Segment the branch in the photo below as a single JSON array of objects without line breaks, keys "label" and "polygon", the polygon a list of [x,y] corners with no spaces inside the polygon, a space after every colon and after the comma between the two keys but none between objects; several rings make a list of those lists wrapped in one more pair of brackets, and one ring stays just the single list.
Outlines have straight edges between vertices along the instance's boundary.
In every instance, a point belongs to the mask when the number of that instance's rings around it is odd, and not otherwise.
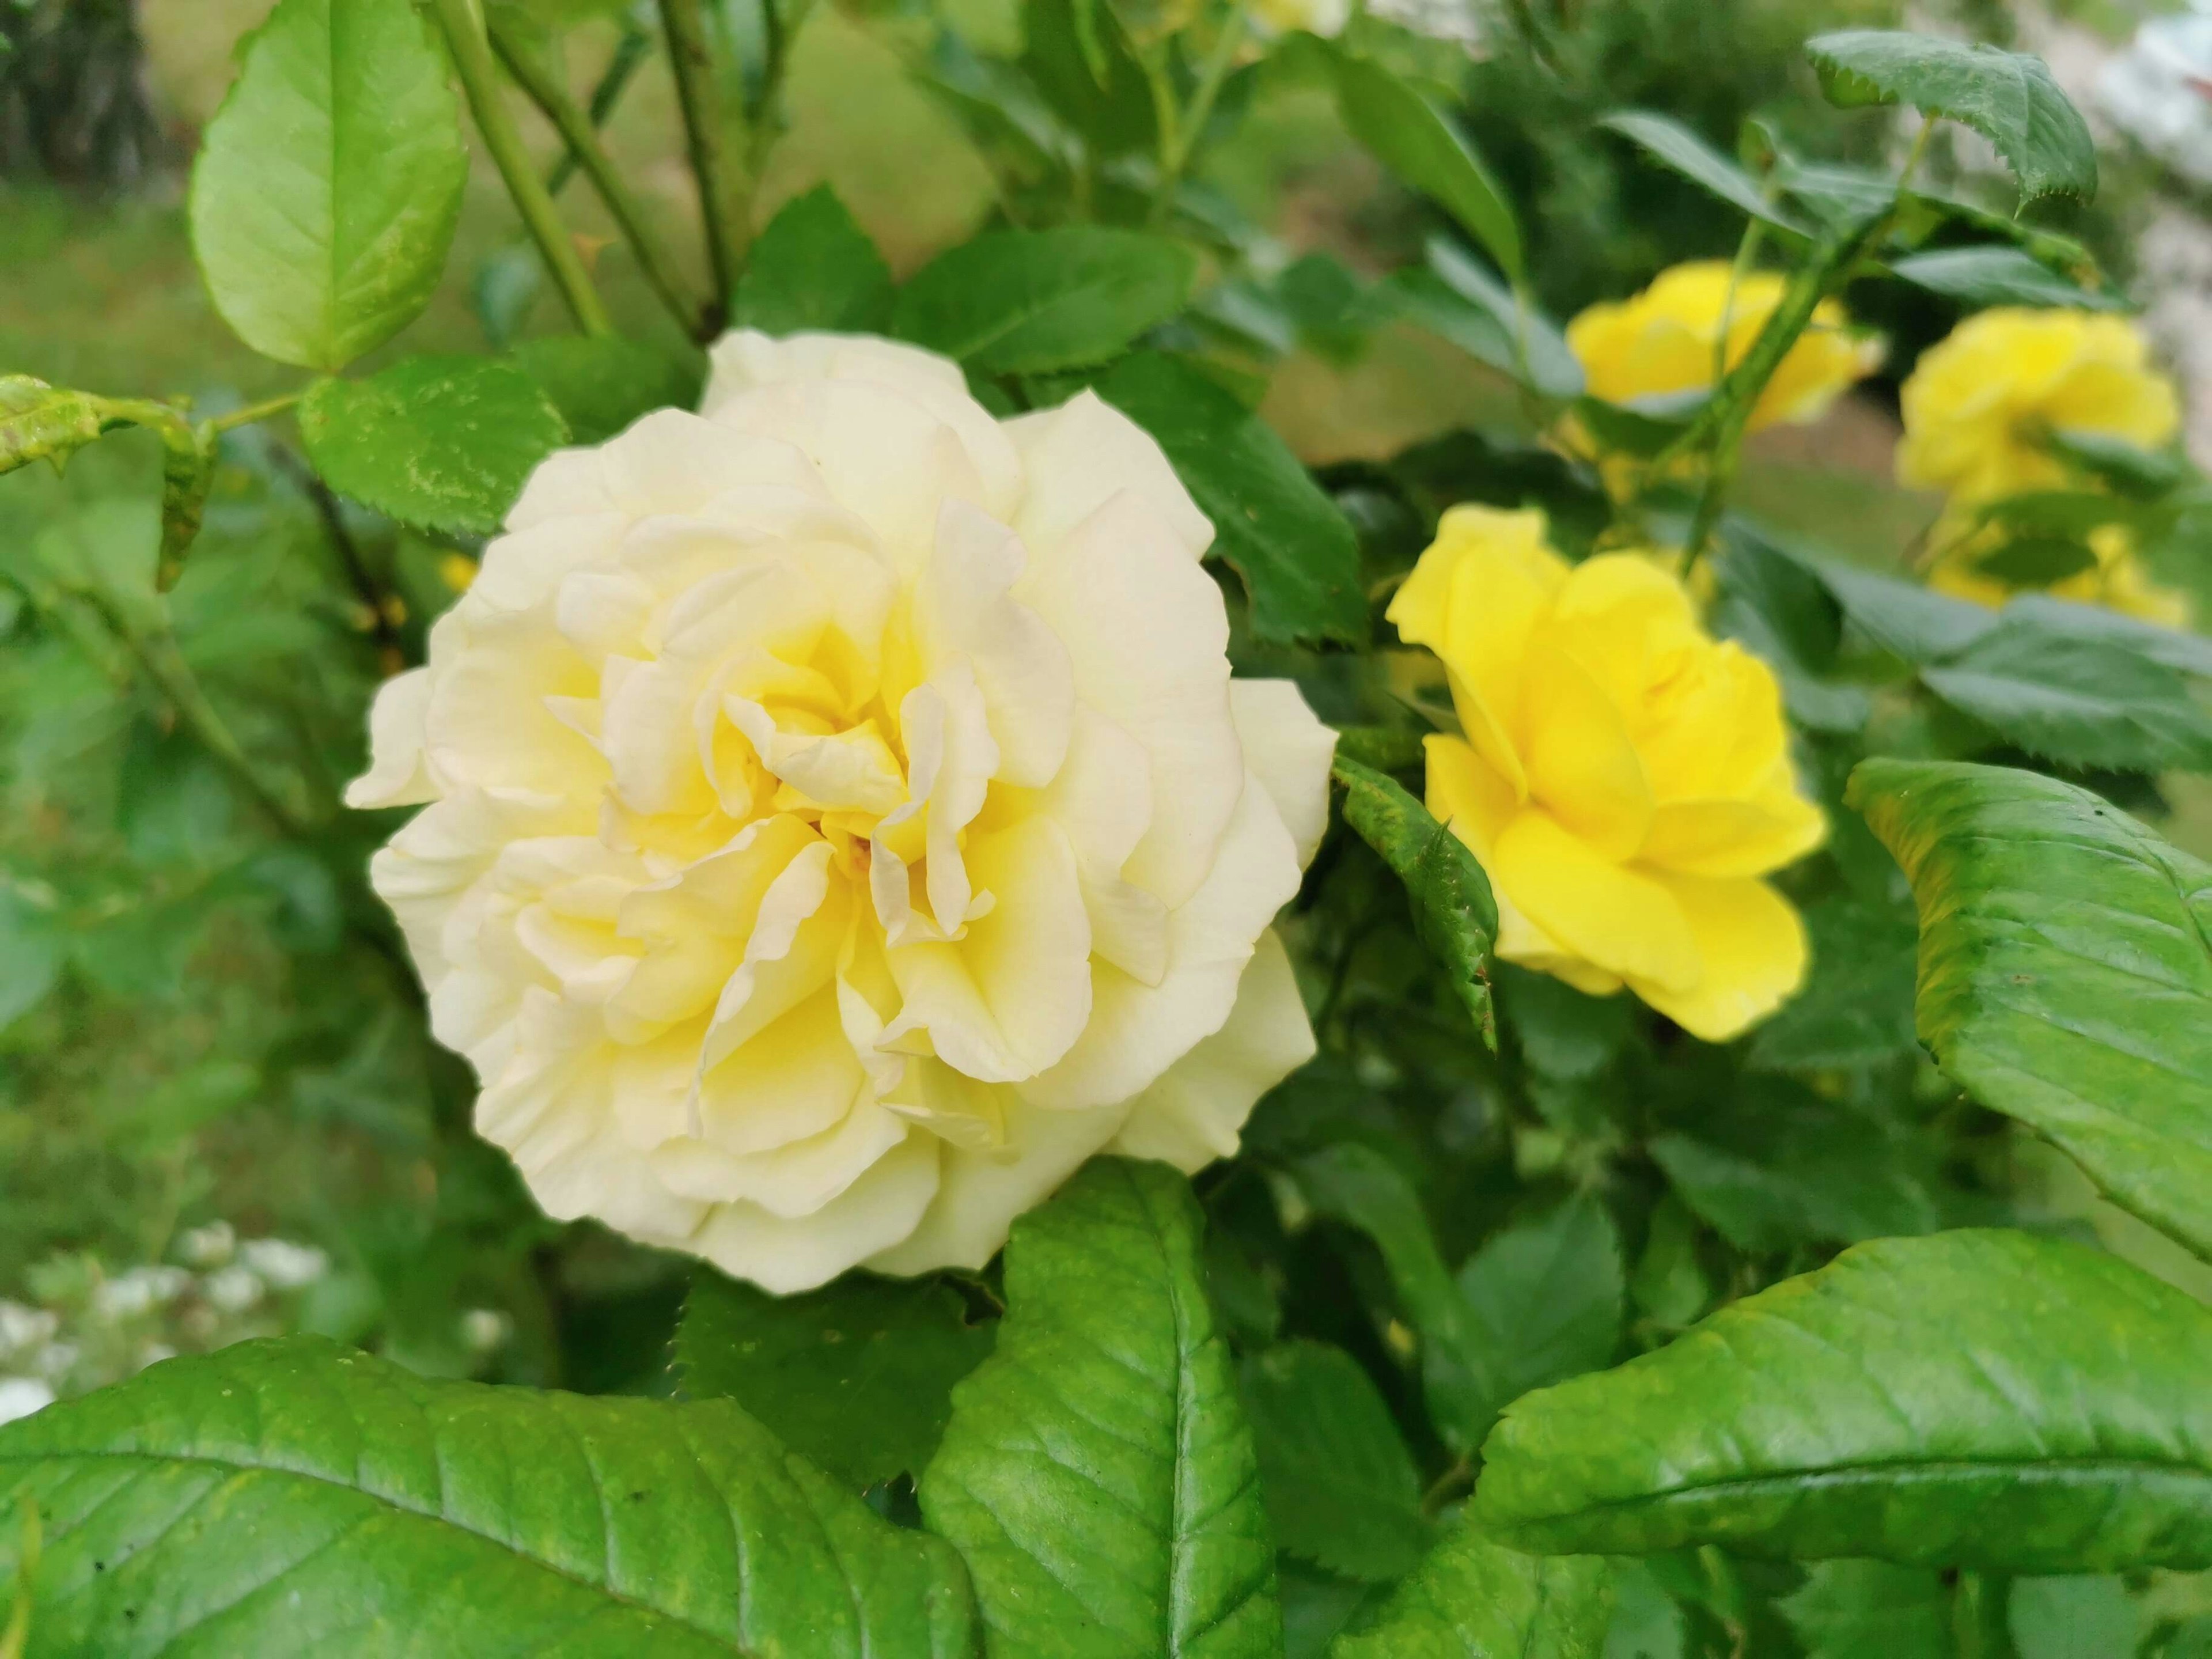
[{"label": "branch", "polygon": [[688,152],[699,197],[714,291],[698,327],[702,337],[709,337],[719,329],[734,290],[742,244],[729,211],[723,156],[720,96],[699,0],[659,0],[686,133]]}]

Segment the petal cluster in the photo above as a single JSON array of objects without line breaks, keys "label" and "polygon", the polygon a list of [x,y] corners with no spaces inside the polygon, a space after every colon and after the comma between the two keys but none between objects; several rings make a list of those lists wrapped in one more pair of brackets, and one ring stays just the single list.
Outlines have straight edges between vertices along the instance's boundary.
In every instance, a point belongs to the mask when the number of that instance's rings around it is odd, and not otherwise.
[{"label": "petal cluster", "polygon": [[1788,757],[1781,696],[1771,671],[1735,643],[1709,637],[1680,582],[1650,556],[1607,553],[1571,567],[1547,544],[1543,515],[1462,505],[1449,511],[1388,613],[1406,641],[1430,648],[1444,665],[1464,736],[1428,738],[1428,807],[1473,849],[1492,880],[1501,916],[1498,954],[1601,995],[1626,987],[1700,1038],[1725,1041],[1771,1012],[1801,983],[1808,957],[1802,925],[1793,908],[1760,878],[1816,847],[1826,831],[1822,814],[1800,793]]},{"label": "petal cluster", "polygon": [[810,1286],[860,1263],[895,1273],[984,1262],[1018,1214],[1101,1148],[1196,1167],[1231,1151],[1254,1100],[1312,1051],[1310,1029],[1271,918],[1294,891],[1324,824],[1332,738],[1287,682],[1231,680],[1224,602],[1199,562],[1212,532],[1148,435],[1093,397],[1003,422],[974,402],[954,364],[863,337],[736,334],[718,346],[702,414],[660,410],[604,446],[556,453],[534,476],[465,596],[434,629],[428,665],[388,683],[373,712],[374,765],[348,796],[358,806],[427,803],[372,865],[428,988],[434,1030],[476,1066],[480,1130],[511,1153],[545,1208],[690,1251],[778,1291]]}]

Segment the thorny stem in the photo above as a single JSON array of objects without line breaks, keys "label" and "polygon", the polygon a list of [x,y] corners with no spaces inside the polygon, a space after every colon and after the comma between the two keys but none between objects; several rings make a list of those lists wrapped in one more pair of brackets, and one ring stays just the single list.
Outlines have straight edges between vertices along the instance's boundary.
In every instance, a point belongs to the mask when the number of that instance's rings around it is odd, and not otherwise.
[{"label": "thorny stem", "polygon": [[379,586],[344,520],[342,507],[335,493],[307,464],[281,445],[274,449],[279,464],[307,495],[359,600],[370,617],[370,631],[378,647],[379,669],[387,678],[408,666],[404,646],[387,605],[390,597]]},{"label": "thorny stem", "polygon": [[741,246],[731,213],[724,167],[720,100],[700,0],[658,0],[685,131],[688,152],[698,193],[711,270],[713,293],[697,330],[702,338],[717,332],[735,288]]}]

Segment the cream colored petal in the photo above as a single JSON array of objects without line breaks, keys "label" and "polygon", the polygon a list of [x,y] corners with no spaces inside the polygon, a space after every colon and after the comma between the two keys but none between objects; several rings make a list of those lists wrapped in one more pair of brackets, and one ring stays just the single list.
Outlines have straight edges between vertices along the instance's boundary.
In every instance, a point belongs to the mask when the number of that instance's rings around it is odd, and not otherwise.
[{"label": "cream colored petal", "polygon": [[417,805],[436,799],[440,792],[429,775],[423,758],[424,724],[432,688],[428,668],[418,667],[387,679],[379,690],[370,713],[371,764],[369,770],[348,785],[343,800],[349,808],[364,809]]},{"label": "cream colored petal", "polygon": [[1000,757],[995,775],[1011,785],[1030,787],[1044,786],[1059,771],[1067,751],[1076,699],[1066,647],[1037,614],[1009,596],[1029,562],[1018,537],[970,503],[953,501],[940,512],[934,549],[922,572],[916,595],[925,670],[950,653],[965,657],[980,690]]},{"label": "cream colored petal", "polygon": [[465,787],[520,790],[578,799],[595,799],[607,776],[606,765],[591,744],[547,708],[547,698],[586,698],[597,694],[599,676],[555,629],[549,605],[525,611],[469,617],[452,661],[434,667],[424,714],[424,754],[432,774],[447,792]]},{"label": "cream colored petal", "polygon": [[1146,501],[1176,544],[1194,562],[1213,541],[1214,527],[1193,501],[1156,441],[1133,422],[1087,390],[1058,408],[1018,416],[1005,423],[1005,431],[1021,457],[1027,486],[1012,525],[1034,549],[1053,549],[1114,496],[1126,491]]},{"label": "cream colored petal", "polygon": [[721,989],[701,1052],[702,1072],[719,1066],[793,1008],[822,991],[831,990],[854,916],[854,896],[850,883],[833,868],[829,845],[817,841],[802,848],[763,893],[742,960]]},{"label": "cream colored petal", "polygon": [[705,1140],[675,1139],[656,1147],[650,1158],[655,1175],[675,1193],[708,1201],[744,1202],[782,1220],[799,1221],[817,1214],[848,1190],[913,1132],[907,1122],[874,1103],[861,1101],[822,1133],[775,1149],[735,1156]]},{"label": "cream colored petal", "polygon": [[1124,729],[1089,705],[1079,704],[1074,712],[1067,756],[1051,783],[1025,804],[1058,822],[1085,861],[1107,872],[1118,872],[1142,839],[1152,817],[1151,761],[1143,746]]},{"label": "cream colored petal", "polygon": [[1316,1042],[1287,953],[1272,928],[1261,938],[1242,977],[1230,1018],[1219,1030],[1198,1043],[1133,1102],[1127,1121],[1106,1150],[1126,1156],[1167,1162],[1188,1173],[1238,1150],[1242,1127],[1260,1097],[1316,1053]]},{"label": "cream colored petal", "polygon": [[716,1205],[690,1233],[649,1241],[676,1245],[702,1256],[720,1269],[781,1296],[812,1289],[912,1237],[939,1193],[940,1141],[918,1128],[877,1159],[836,1199],[799,1222],[782,1219],[750,1203]]},{"label": "cream colored petal", "polygon": [[1647,1002],[1696,1036],[1712,1042],[1728,1042],[1771,1012],[1803,982],[1809,952],[1802,924],[1794,908],[1764,882],[1661,876],[1689,923],[1702,970],[1695,987],[1681,989],[1631,978],[1631,988]]},{"label": "cream colored petal", "polygon": [[1296,684],[1288,680],[1233,679],[1231,684],[1231,711],[1246,765],[1267,791],[1292,836],[1301,868],[1310,863],[1328,826],[1330,771],[1338,734],[1316,717]]}]

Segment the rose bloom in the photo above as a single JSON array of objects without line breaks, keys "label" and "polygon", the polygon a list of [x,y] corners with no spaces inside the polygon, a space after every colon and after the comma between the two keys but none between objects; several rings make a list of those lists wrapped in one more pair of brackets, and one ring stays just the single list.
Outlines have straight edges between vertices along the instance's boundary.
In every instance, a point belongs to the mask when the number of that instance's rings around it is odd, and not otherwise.
[{"label": "rose bloom", "polygon": [[348,793],[356,806],[429,803],[373,860],[372,881],[398,915],[428,991],[434,1032],[476,1066],[479,1129],[510,1152],[545,1208],[694,1253],[779,1292],[814,1285],[858,1263],[895,1273],[985,1263],[1022,1212],[1102,1148],[1192,1169],[1231,1152],[1255,1098],[1314,1051],[1308,1020],[1272,922],[1323,831],[1333,739],[1288,682],[1231,680],[1224,599],[1199,561],[1212,533],[1152,439],[1094,396],[1001,422],[973,401],[952,362],[875,338],[743,332],[718,345],[702,415],[663,410],[600,447],[559,452],[537,470],[466,593],[432,631],[428,665],[389,682],[373,711],[374,767]]},{"label": "rose bloom", "polygon": [[1957,501],[1984,501],[2027,490],[2064,488],[2071,482],[2069,467],[2039,441],[2045,432],[2062,428],[2118,438],[2149,449],[2169,443],[2179,428],[2180,405],[2171,382],[2149,365],[2148,343],[2130,322],[2119,317],[2077,310],[1999,307],[1976,313],[1921,356],[1900,392],[1905,434],[1895,452],[1898,479],[1908,486],[1943,490]]},{"label": "rose bloom", "polygon": [[1801,984],[1808,953],[1795,909],[1760,878],[1812,850],[1826,833],[1822,813],[1799,792],[1788,757],[1781,696],[1772,672],[1736,644],[1709,637],[1680,582],[1649,556],[1608,553],[1571,567],[1547,545],[1542,514],[1455,507],[1389,608],[1401,636],[1441,659],[1465,736],[1427,738],[1427,806],[1475,853],[1493,885],[1500,920],[1496,954],[1601,995],[1626,988],[1699,1038],[1724,1042],[1771,1012]]},{"label": "rose bloom", "polygon": [[[1726,262],[1704,261],[1679,264],[1662,273],[1643,293],[1622,302],[1601,302],[1580,313],[1567,327],[1567,342],[1583,368],[1588,392],[1609,404],[1627,404],[1705,391],[1747,354],[1782,300],[1787,281],[1778,273],[1750,270],[1738,276]],[[1824,300],[1766,386],[1753,410],[1748,429],[1817,420],[1842,392],[1879,367],[1884,352],[1879,338],[1854,330],[1839,302]]]}]

